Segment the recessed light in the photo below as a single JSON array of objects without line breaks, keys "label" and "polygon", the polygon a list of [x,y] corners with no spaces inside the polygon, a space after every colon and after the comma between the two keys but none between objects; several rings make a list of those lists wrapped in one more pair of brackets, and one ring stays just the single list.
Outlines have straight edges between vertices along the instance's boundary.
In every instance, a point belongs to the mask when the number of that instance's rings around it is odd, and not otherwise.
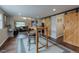
[{"label": "recessed light", "polygon": [[54,11],[56,11],[55,7],[53,10]]}]

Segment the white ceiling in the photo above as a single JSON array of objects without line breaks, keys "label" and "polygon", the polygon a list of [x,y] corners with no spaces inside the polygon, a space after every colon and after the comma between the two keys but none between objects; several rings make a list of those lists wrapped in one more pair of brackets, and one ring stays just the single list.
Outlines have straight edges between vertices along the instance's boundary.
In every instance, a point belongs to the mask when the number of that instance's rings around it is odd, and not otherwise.
[{"label": "white ceiling", "polygon": [[[30,16],[35,18],[39,18],[44,17],[58,13],[68,10],[78,7],[79,7],[79,5],[1,5],[0,7],[6,12],[10,15],[14,16],[18,16],[20,12],[22,16]],[[51,9],[55,8],[57,10],[55,12]]]}]

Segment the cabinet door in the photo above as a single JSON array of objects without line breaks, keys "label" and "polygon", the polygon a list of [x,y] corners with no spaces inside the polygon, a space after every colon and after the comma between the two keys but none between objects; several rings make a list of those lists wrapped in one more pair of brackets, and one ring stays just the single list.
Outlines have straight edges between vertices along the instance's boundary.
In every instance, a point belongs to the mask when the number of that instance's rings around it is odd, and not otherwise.
[{"label": "cabinet door", "polygon": [[69,12],[71,13],[66,14],[64,18],[64,23],[65,23],[64,27],[65,25],[64,32],[64,42],[71,44],[75,46],[79,46],[77,45],[78,41],[78,33],[77,35],[78,29],[78,13],[74,12]]}]

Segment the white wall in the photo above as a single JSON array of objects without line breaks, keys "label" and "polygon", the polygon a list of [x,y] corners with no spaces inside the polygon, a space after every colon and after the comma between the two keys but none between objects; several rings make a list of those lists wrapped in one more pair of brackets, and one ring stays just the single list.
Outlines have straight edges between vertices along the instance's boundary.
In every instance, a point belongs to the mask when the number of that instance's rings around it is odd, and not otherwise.
[{"label": "white wall", "polygon": [[57,37],[58,37],[62,36],[64,31],[63,32],[63,27],[64,23],[63,25],[64,21],[64,14],[60,14],[62,15],[57,15]]},{"label": "white wall", "polygon": [[51,37],[56,39],[56,33],[57,35],[56,31],[57,33],[56,24],[57,19],[56,21],[56,16],[52,16],[51,19]]},{"label": "white wall", "polygon": [[[8,37],[8,33],[7,28],[4,28],[0,30],[0,46],[6,41]],[[5,13],[0,9],[0,13],[3,14]]]},{"label": "white wall", "polygon": [[5,29],[0,30],[0,46],[7,40],[5,39],[9,39],[8,38],[7,28],[3,28]]},{"label": "white wall", "polygon": [[55,39],[63,35],[63,28],[64,18],[64,14],[59,14],[61,15],[52,16],[51,19],[51,37]]},{"label": "white wall", "polygon": [[14,18],[15,17],[11,16],[9,18],[9,24],[11,27],[11,29],[14,29],[15,27],[14,22]]}]

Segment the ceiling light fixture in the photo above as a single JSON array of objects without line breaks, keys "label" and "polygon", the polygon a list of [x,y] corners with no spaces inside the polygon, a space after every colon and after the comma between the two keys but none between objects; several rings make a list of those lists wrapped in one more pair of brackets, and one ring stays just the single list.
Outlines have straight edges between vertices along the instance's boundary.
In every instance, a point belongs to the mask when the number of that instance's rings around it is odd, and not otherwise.
[{"label": "ceiling light fixture", "polygon": [[56,11],[55,7],[53,10],[54,11]]}]

